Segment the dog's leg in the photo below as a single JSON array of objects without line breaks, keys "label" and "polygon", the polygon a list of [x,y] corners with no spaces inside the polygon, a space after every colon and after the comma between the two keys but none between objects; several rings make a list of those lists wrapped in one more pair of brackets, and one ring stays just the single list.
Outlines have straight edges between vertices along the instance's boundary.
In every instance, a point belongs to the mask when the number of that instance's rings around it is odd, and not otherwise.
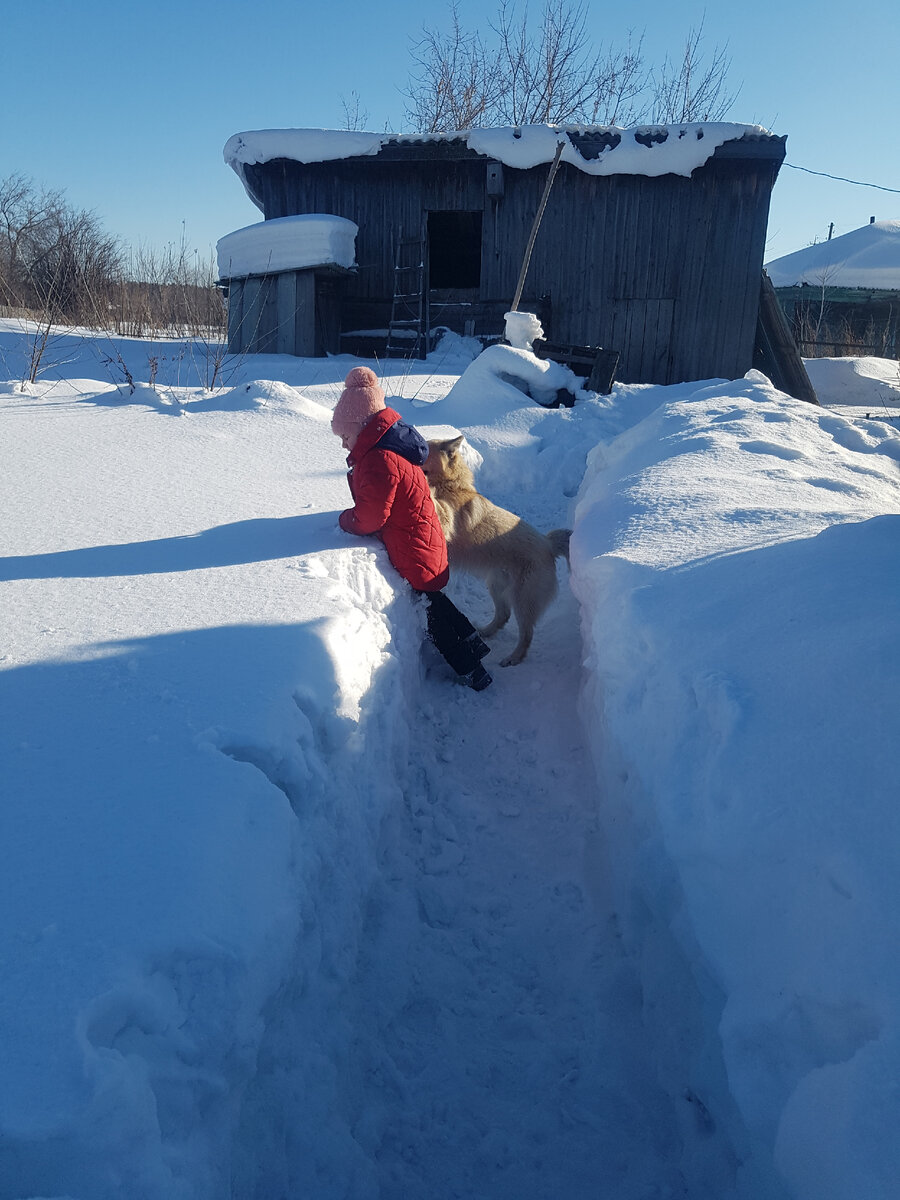
[{"label": "dog's leg", "polygon": [[518,665],[523,661],[531,644],[536,623],[549,605],[556,593],[557,587],[555,568],[551,562],[550,569],[537,570],[529,572],[515,582],[513,588],[513,608],[518,626],[519,636],[517,644],[511,653],[501,662],[501,666]]},{"label": "dog's leg", "polygon": [[530,646],[533,636],[533,628],[527,628],[520,631],[519,639],[514,651],[499,663],[503,667],[520,664],[524,659]]},{"label": "dog's leg", "polygon": [[495,610],[493,619],[487,626],[479,628],[478,632],[483,637],[492,637],[505,626],[509,619],[512,611],[509,598],[510,582],[505,572],[494,572],[486,580],[489,592],[493,600]]}]

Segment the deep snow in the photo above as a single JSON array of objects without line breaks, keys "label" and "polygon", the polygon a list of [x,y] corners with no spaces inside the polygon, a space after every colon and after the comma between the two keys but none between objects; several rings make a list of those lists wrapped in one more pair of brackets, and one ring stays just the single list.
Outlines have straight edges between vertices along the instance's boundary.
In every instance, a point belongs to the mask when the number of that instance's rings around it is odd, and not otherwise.
[{"label": "deep snow", "polygon": [[[138,386],[130,395],[101,340],[69,333],[52,342],[44,378],[20,388],[27,336],[9,321],[0,326],[3,526],[2,740],[0,1197],[104,1198],[579,1197],[842,1200],[893,1196],[898,1171],[897,714],[900,493],[900,382],[882,360],[822,360],[814,366],[821,410],[778,394],[763,377],[579,394],[573,409],[542,409],[520,389],[550,383],[526,352],[446,338],[426,363],[388,364],[383,381],[393,404],[426,433],[460,429],[475,452],[481,489],[542,528],[573,522],[572,568],[522,667],[500,670],[482,695],[457,687],[422,636],[422,615],[375,541],[342,534],[335,519],[347,500],[342,453],[328,422],[351,358],[252,357],[229,363],[221,390],[205,392],[177,345],[116,340]],[[450,592],[475,619],[489,615],[482,586],[456,575]],[[487,666],[512,642],[502,632]]]},{"label": "deep snow", "polygon": [[349,268],[355,265],[355,240],[359,226],[345,218],[321,214],[300,214],[264,221],[232,232],[219,239],[216,249],[219,279],[226,279],[334,264]]},{"label": "deep snow", "polygon": [[813,244],[767,263],[766,269],[775,287],[805,284],[817,287],[900,289],[900,219],[875,221],[837,237]]}]

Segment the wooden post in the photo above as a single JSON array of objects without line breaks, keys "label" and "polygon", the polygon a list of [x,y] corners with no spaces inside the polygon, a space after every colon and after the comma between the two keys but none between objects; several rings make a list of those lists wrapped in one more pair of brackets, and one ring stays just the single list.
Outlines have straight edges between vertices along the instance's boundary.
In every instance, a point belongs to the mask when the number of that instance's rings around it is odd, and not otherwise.
[{"label": "wooden post", "polygon": [[532,228],[521,269],[515,294],[510,311],[514,312],[518,309],[533,248],[555,175],[558,168],[562,151],[565,143],[561,138],[558,144],[544,191]]}]

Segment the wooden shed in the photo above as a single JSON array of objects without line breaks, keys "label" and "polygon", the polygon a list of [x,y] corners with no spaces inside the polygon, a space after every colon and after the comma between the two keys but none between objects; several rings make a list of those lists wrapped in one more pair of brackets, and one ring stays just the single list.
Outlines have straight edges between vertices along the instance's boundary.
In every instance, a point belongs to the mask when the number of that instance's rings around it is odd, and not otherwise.
[{"label": "wooden shed", "polygon": [[[564,148],[532,255],[519,308],[537,313],[551,341],[613,348],[620,353],[618,378],[625,382],[670,383],[709,377],[739,377],[752,367],[770,194],[785,151],[785,140],[754,126],[713,123],[631,129],[583,126],[538,126],[426,136],[311,130],[279,130],[234,135],[224,152],[267,221],[303,214],[334,214],[357,224],[355,269],[339,280],[333,298],[339,328],[329,348],[359,353],[404,347],[420,353],[437,327],[491,339],[500,338],[557,144]],[[323,349],[296,345],[294,353],[321,353]]]}]

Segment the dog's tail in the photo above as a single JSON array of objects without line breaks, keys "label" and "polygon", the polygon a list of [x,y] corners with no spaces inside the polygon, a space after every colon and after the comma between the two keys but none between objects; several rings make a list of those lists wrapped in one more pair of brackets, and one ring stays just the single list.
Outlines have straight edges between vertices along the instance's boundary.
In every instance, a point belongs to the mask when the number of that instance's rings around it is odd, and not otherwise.
[{"label": "dog's tail", "polygon": [[567,564],[569,561],[569,543],[572,531],[568,529],[556,529],[549,532],[546,536],[550,544],[554,557],[565,557]]}]

